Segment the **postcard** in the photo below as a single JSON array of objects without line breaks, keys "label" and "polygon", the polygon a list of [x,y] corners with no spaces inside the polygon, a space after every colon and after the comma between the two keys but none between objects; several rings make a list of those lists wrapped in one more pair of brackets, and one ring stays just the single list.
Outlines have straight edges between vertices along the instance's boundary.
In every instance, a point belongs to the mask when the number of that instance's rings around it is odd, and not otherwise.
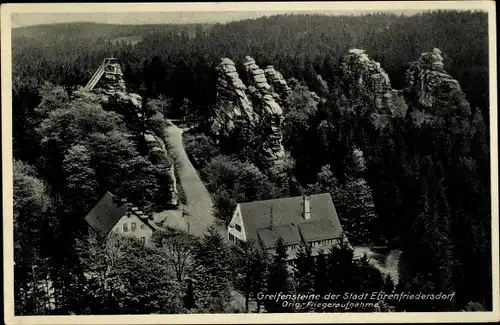
[{"label": "postcard", "polygon": [[461,322],[499,320],[498,164],[495,3],[488,1],[421,2],[124,3],[1,4],[2,86],[2,145],[4,257],[5,324],[138,324],[396,322]]}]

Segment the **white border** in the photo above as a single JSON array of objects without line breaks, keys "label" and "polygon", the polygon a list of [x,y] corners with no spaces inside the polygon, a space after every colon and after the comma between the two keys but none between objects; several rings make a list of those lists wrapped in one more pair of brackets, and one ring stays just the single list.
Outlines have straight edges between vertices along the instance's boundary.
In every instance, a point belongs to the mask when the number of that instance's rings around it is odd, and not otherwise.
[{"label": "white border", "polygon": [[[29,4],[1,4],[1,11],[2,130],[3,207],[4,211],[3,229],[4,247],[4,311],[6,324],[142,324],[148,323],[163,324],[173,323],[186,324],[204,323],[208,324],[279,323],[366,322],[381,323],[408,322],[463,322],[500,320],[499,282],[498,189],[498,170],[496,58],[496,22],[495,3],[491,1],[437,1],[399,2],[328,2],[288,3],[284,2],[250,3],[185,3],[155,4],[123,3],[105,4],[101,3]],[[486,10],[489,14],[490,94],[490,134],[492,217],[492,248],[493,312],[398,313],[305,313],[283,314],[225,314],[171,315],[71,316],[13,316],[13,216],[12,151],[12,136],[11,23],[11,13],[102,12],[150,12],[154,11],[175,12],[232,11],[308,11],[321,10],[346,11],[429,10],[433,9]]]}]

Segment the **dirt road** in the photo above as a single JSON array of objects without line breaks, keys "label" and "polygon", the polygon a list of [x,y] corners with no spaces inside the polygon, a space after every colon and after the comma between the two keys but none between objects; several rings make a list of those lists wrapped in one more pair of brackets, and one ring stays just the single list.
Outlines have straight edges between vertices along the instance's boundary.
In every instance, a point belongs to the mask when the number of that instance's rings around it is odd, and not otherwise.
[{"label": "dirt road", "polygon": [[199,176],[197,170],[193,167],[183,146],[182,139],[183,130],[171,123],[166,127],[167,141],[169,142],[172,152],[176,156],[180,163],[179,174],[179,181],[184,190],[186,198],[186,204],[185,209],[187,213],[185,217],[188,224],[189,232],[197,236],[202,236],[209,227],[213,226],[218,229],[222,236],[226,236],[224,227],[219,226],[215,223],[215,219],[213,215],[213,204],[210,195]]}]

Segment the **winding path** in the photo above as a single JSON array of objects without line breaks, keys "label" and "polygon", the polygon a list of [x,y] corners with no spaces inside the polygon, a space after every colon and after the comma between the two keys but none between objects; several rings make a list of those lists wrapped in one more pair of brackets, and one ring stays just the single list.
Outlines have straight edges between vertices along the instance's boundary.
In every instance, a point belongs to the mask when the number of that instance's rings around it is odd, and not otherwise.
[{"label": "winding path", "polygon": [[189,232],[197,236],[202,236],[210,226],[214,226],[225,239],[226,236],[224,227],[217,225],[216,220],[213,214],[213,203],[209,193],[206,188],[196,170],[189,159],[182,142],[182,136],[183,130],[169,121],[169,125],[165,128],[168,144],[169,142],[173,154],[178,158],[180,167],[178,171],[180,184],[184,191],[186,198],[185,210],[187,214],[185,217],[188,224]]}]

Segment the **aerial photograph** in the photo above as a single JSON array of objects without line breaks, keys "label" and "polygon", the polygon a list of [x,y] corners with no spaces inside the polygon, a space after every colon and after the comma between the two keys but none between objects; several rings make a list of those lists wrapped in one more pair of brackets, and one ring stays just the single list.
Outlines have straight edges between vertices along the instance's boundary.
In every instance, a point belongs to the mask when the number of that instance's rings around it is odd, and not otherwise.
[{"label": "aerial photograph", "polygon": [[491,159],[490,154],[490,71],[488,10],[427,10],[305,11],[103,12],[87,13],[11,13],[13,226],[13,315],[116,315],[316,313],[489,312],[493,311]]}]

